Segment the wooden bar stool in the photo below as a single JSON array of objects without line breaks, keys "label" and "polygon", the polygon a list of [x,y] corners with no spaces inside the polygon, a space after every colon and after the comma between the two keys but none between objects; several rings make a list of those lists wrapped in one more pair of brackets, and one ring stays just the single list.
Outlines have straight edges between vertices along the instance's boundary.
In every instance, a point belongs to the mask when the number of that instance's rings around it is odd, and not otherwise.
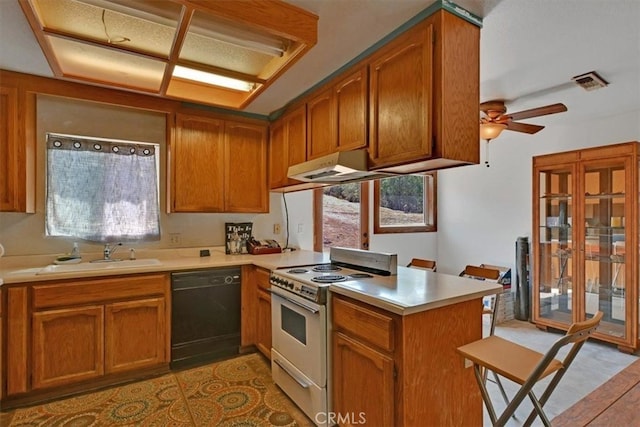
[{"label": "wooden bar stool", "polygon": [[[566,334],[555,342],[545,355],[497,336],[492,336],[464,345],[456,350],[468,361],[473,363],[475,376],[490,417],[494,426],[504,426],[527,395],[533,404],[534,408],[523,425],[529,427],[538,414],[545,426],[551,426],[550,422],[542,409],[545,404],[583,345],[600,323],[603,313],[599,311],[590,319],[572,324]],[[503,413],[498,418],[491,402],[483,375],[483,370],[489,370],[520,385],[520,389],[509,403]],[[533,391],[533,386],[540,380],[552,374],[555,374],[541,396],[537,398]],[[573,344],[565,357],[560,361],[555,358],[561,348],[569,344]]]}]

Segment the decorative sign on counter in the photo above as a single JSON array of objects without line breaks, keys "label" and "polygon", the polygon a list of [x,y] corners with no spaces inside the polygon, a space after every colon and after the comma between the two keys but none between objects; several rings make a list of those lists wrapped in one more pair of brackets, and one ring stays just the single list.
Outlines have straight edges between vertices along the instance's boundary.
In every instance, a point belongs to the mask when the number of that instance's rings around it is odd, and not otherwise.
[{"label": "decorative sign on counter", "polygon": [[248,222],[244,223],[225,223],[225,254],[247,254],[247,241],[251,240],[252,232],[252,222]]}]

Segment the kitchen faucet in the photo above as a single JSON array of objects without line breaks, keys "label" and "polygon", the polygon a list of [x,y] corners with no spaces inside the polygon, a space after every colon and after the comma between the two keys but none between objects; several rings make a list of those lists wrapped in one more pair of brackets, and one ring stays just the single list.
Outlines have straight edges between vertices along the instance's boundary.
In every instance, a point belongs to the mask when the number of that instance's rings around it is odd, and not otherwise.
[{"label": "kitchen faucet", "polygon": [[104,262],[105,261],[114,261],[111,257],[122,244],[121,242],[112,244],[106,243],[103,250],[104,259],[103,257]]}]

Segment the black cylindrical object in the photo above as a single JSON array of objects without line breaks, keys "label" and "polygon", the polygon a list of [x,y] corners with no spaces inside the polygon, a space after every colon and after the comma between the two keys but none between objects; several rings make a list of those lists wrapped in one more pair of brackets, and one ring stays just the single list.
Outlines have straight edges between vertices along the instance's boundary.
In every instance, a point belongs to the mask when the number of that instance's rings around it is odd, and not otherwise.
[{"label": "black cylindrical object", "polygon": [[531,297],[529,263],[529,243],[527,237],[518,237],[516,243],[516,291],[514,309],[514,317],[519,320],[530,321],[531,317],[530,305]]}]

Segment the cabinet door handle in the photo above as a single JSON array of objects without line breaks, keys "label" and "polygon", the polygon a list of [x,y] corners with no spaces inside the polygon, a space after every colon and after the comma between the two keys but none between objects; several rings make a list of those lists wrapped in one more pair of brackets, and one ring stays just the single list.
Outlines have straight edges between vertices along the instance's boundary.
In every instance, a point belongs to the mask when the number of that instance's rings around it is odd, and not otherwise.
[{"label": "cabinet door handle", "polygon": [[273,361],[286,373],[294,380],[303,388],[307,389],[310,385],[304,381],[300,379],[292,372],[281,363],[281,362],[274,358]]}]

